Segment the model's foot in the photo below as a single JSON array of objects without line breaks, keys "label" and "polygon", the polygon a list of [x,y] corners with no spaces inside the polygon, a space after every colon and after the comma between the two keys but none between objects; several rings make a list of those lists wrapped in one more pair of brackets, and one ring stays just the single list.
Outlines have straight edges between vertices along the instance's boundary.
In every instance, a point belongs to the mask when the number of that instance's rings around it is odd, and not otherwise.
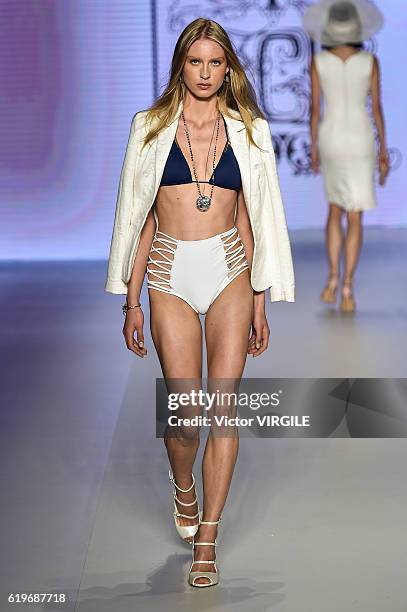
[{"label": "model's foot", "polygon": [[326,303],[334,303],[336,300],[336,294],[339,282],[339,273],[335,272],[330,272],[327,283],[320,296],[321,300]]},{"label": "model's foot", "polygon": [[341,312],[354,312],[356,307],[355,298],[354,300],[352,285],[352,279],[344,279],[342,287],[342,293]]},{"label": "model's foot", "polygon": [[[215,542],[217,534],[218,525],[203,525],[201,524],[195,536],[195,542]],[[216,548],[214,545],[202,546],[196,545],[198,546],[194,546],[194,557],[195,561],[210,560],[216,560]],[[194,563],[191,568],[192,572],[198,571],[201,572],[215,572],[214,563]],[[211,582],[207,577],[199,577],[201,578],[196,578],[194,582],[200,584],[207,584]]]},{"label": "model's foot", "polygon": [[[193,516],[198,513],[198,501],[189,506],[185,506],[175,500],[176,505],[179,513]],[[196,494],[194,485],[190,491],[186,492],[176,491],[177,498],[182,502],[186,504],[194,501]],[[199,524],[199,517],[191,518],[192,519],[178,516],[176,518],[177,523],[181,526],[191,526]],[[179,487],[183,489],[188,489],[192,484],[192,478],[188,481],[176,481]],[[185,541],[192,543],[192,537],[185,537]]]}]

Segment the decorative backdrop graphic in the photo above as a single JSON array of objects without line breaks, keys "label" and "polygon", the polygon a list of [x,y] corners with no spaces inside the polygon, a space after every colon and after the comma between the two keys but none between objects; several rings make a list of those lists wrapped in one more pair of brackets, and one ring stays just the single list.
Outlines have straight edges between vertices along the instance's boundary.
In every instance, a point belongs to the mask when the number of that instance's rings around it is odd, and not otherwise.
[{"label": "decorative backdrop graphic", "polygon": [[[156,49],[159,59],[154,66],[161,70],[159,49],[160,41],[170,37],[172,41],[174,32],[177,36],[189,22],[200,16],[205,16],[219,22],[227,31],[243,64],[251,77],[257,91],[259,103],[271,126],[274,148],[278,161],[285,157],[293,175],[311,175],[311,153],[309,125],[311,101],[309,67],[314,45],[300,25],[304,10],[313,3],[309,0],[227,1],[220,3],[215,0],[204,0],[192,4],[186,0],[174,0],[170,2],[158,2],[161,13],[166,15],[166,19],[155,21],[158,45]],[[398,149],[389,147],[392,172],[401,165],[401,153]],[[367,51],[377,53],[377,41],[371,39],[364,44]],[[155,96],[159,94],[156,77]],[[285,25],[287,21],[298,25]]]},{"label": "decorative backdrop graphic", "polygon": [[[106,259],[108,254],[120,175],[132,117],[138,111],[148,107],[166,82],[175,42],[184,26],[199,15],[216,19],[228,31],[257,92],[260,104],[269,121],[278,158],[278,170],[289,230],[324,227],[327,209],[321,177],[309,173],[309,132],[308,121],[310,101],[308,66],[312,48],[302,28],[302,14],[310,0],[132,0],[85,2],[45,0],[0,0],[0,18],[3,26],[0,59],[2,94],[0,101],[0,210],[2,221],[2,237],[0,255],[1,259]],[[378,208],[365,216],[365,225],[394,227],[407,225],[406,180],[402,165],[407,135],[407,86],[402,74],[407,26],[407,15],[404,0],[376,1],[385,15],[385,26],[367,48],[378,53],[382,70],[383,104],[393,169],[385,188],[377,188]]]}]

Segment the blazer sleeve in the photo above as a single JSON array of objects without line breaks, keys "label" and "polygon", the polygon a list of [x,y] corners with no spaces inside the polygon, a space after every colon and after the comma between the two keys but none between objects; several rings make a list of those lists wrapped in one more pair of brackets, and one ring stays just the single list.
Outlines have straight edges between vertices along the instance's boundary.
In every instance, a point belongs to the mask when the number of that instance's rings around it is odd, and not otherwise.
[{"label": "blazer sleeve", "polygon": [[136,118],[138,113],[136,113],[131,122],[130,131],[121,172],[118,191],[110,249],[108,261],[107,275],[105,285],[105,291],[116,294],[127,294],[127,286],[122,279],[122,269],[131,216],[133,205],[133,192],[137,153],[138,149],[136,139]]},{"label": "blazer sleeve", "polygon": [[273,251],[273,260],[272,264],[276,273],[275,278],[279,280],[270,288],[271,301],[280,301],[295,302],[295,280],[291,249],[284,207],[281,194],[270,127],[267,120],[263,118],[263,153],[266,172],[266,178],[271,198],[271,211],[272,213],[271,224]]}]

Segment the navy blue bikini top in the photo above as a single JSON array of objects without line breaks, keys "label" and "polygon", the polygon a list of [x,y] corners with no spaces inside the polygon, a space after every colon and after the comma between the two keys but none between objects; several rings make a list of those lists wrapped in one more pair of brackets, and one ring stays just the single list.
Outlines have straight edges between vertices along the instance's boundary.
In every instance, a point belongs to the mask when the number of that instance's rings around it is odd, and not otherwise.
[{"label": "navy blue bikini top", "polygon": [[[199,181],[199,183],[207,183],[227,189],[239,191],[241,187],[241,178],[239,166],[236,159],[227,134],[227,140],[221,156],[209,181]],[[192,176],[190,168],[182,151],[175,138],[166,162],[160,186],[165,186],[191,183],[195,182]],[[226,133],[227,127],[224,119]]]}]

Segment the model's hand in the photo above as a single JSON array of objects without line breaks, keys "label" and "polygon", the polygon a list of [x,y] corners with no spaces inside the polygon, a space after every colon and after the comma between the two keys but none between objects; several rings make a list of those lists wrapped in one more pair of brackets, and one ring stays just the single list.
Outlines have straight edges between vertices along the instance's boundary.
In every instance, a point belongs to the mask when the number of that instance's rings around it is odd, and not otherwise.
[{"label": "model's hand", "polygon": [[389,172],[390,167],[389,166],[389,160],[387,151],[383,149],[381,149],[379,153],[378,162],[380,175],[379,176],[379,183],[382,187],[384,185]]},{"label": "model's hand", "polygon": [[[147,354],[147,350],[144,346],[144,337],[143,332],[144,316],[141,308],[127,310],[123,333],[127,348],[143,358]],[[137,331],[137,342],[134,338],[134,331]]]},{"label": "model's hand", "polygon": [[318,174],[319,170],[320,163],[318,151],[316,147],[312,147],[311,154],[311,168],[314,174]]},{"label": "model's hand", "polygon": [[249,339],[249,343],[247,353],[252,355],[254,357],[259,355],[267,349],[270,335],[270,330],[267,321],[266,316],[264,312],[255,312],[253,318],[251,335]]}]

